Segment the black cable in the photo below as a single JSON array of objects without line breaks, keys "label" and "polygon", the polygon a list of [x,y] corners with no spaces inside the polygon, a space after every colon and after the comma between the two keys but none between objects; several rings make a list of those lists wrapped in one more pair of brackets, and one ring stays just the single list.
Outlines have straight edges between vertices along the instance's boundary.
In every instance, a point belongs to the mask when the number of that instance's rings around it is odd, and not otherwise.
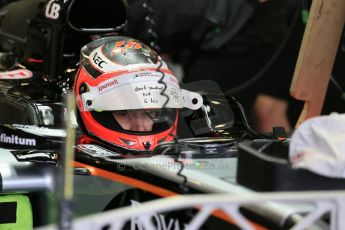
[{"label": "black cable", "polygon": [[[175,149],[176,156],[178,156],[173,160],[181,166],[177,173],[177,177],[178,175],[181,179],[182,177],[182,183],[179,185],[181,189],[185,192],[188,192],[189,190],[188,186],[187,185],[187,178],[186,176],[182,174],[182,172],[185,167],[182,161],[179,160],[181,151],[180,150],[180,145],[178,136],[171,132],[169,132],[169,135],[172,136],[175,142],[173,145]],[[162,75],[158,82],[159,83],[164,85],[164,87],[160,94],[163,96],[165,96],[167,99],[165,103],[163,104],[162,109],[165,108],[169,101],[169,96],[165,94],[165,93],[167,89],[167,84],[163,81],[165,76],[165,74],[161,69],[163,62],[164,61],[160,60],[158,61],[160,62],[156,70],[158,72],[162,74]],[[175,126],[175,121],[170,121],[172,122],[174,122],[170,125]],[[176,130],[177,127],[175,127],[170,130]]]},{"label": "black cable", "polygon": [[164,87],[160,94],[165,97],[167,98],[167,99],[163,105],[162,104],[162,108],[165,108],[169,101],[169,96],[165,94],[166,88],[167,90],[167,86],[166,84],[163,80],[165,76],[165,73],[164,72],[160,70],[163,64],[163,61],[162,60],[158,60],[159,62],[159,64],[156,70],[158,72],[162,74],[161,78],[158,80],[158,84],[159,83],[164,85]]},{"label": "black cable", "polygon": [[292,34],[296,24],[299,18],[299,14],[301,9],[301,4],[298,4],[290,26],[287,33],[285,37],[279,46],[277,50],[272,56],[271,58],[259,72],[247,81],[231,89],[225,91],[225,94],[232,95],[241,91],[247,88],[255,83],[259,80],[264,77],[264,76],[272,66],[278,58],[279,56],[282,52],[289,40]]},{"label": "black cable", "polygon": [[[151,5],[151,1],[149,0],[145,0],[143,4],[143,9],[144,7],[147,11],[147,15],[145,18],[146,22],[147,20],[148,27],[147,32],[151,41],[150,40],[149,46],[155,50],[156,52],[160,52],[161,49],[158,45],[158,36],[156,32],[156,24],[154,18],[154,11]],[[179,186],[184,192],[188,192],[189,190],[188,186],[187,185],[187,178],[186,176],[182,174],[182,172],[185,166],[184,166],[183,162],[179,160],[180,154],[180,145],[178,136],[171,132],[170,131],[169,135],[172,136],[175,142],[173,145],[174,146],[177,157],[175,158],[175,162],[181,165],[180,169],[178,170],[177,175],[178,176],[182,178],[182,182]],[[165,74],[161,69],[163,62],[162,60],[159,60],[159,64],[156,70],[158,72],[162,74],[162,75],[158,82],[159,83],[164,85],[164,87],[160,94],[168,99],[166,101],[163,105],[161,109],[165,108],[169,101],[169,96],[165,94],[166,89],[167,91],[167,86],[165,82],[163,81],[165,76]],[[173,121],[172,120],[173,124],[171,125],[175,126],[175,122]],[[178,127],[175,127],[171,130],[174,130]]]}]

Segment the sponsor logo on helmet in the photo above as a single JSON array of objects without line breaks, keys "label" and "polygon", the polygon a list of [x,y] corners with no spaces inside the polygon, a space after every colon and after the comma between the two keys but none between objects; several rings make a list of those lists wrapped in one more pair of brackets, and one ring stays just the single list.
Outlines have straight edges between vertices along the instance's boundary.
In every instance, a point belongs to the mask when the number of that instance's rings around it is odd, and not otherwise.
[{"label": "sponsor logo on helmet", "polygon": [[135,74],[134,78],[141,77],[161,77],[162,75],[161,73],[153,72],[140,72],[142,73]]},{"label": "sponsor logo on helmet", "polygon": [[119,53],[123,53],[127,50],[125,49],[133,49],[138,50],[142,48],[142,45],[140,43],[133,41],[125,41],[121,40],[123,41],[117,41],[109,54],[113,56]]},{"label": "sponsor logo on helmet", "polygon": [[108,63],[102,59],[98,53],[99,52],[95,52],[95,54],[93,56],[93,61],[99,68],[103,68],[104,67],[103,65]]},{"label": "sponsor logo on helmet", "polygon": [[99,92],[101,92],[105,89],[109,87],[114,85],[118,85],[119,84],[117,79],[115,79],[111,81],[106,83],[107,84],[102,85],[98,87]]},{"label": "sponsor logo on helmet", "polygon": [[138,49],[142,48],[142,45],[140,43],[133,41],[119,41],[115,44],[114,48],[121,47],[129,48]]}]

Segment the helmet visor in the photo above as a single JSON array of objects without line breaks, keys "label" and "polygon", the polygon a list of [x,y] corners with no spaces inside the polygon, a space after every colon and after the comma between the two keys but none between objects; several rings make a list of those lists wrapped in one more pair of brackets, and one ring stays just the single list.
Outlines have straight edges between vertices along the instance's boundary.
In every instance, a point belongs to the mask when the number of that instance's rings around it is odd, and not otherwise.
[{"label": "helmet visor", "polygon": [[90,87],[90,91],[82,94],[81,97],[84,111],[109,111],[122,110],[145,109],[178,108],[189,108],[195,110],[201,107],[203,101],[201,95],[180,88],[174,76],[169,74],[165,74],[165,77],[162,79],[161,73],[153,71],[138,71],[140,72],[129,73],[118,76],[112,77],[107,80],[102,82],[95,87]]},{"label": "helmet visor", "polygon": [[175,122],[177,113],[176,109],[163,108],[165,109],[143,109],[127,110],[111,111],[97,112],[93,111],[91,113],[96,121],[103,126],[109,129],[120,132],[131,134],[152,134],[161,132],[166,130],[172,126]]}]

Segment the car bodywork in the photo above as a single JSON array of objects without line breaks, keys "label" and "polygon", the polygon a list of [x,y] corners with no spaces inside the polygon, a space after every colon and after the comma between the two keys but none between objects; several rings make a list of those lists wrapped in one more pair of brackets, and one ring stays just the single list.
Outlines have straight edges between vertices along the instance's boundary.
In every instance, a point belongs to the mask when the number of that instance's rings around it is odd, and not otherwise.
[{"label": "car bodywork", "polygon": [[[74,23],[68,23],[71,36],[63,35],[61,25],[66,25],[64,16],[60,18],[59,9],[68,10],[74,1],[42,1],[20,0],[2,8],[3,15],[0,33],[0,43],[3,54],[8,58],[13,57],[13,63],[2,63],[3,70],[0,74],[0,127],[1,191],[2,195],[17,193],[25,194],[31,199],[34,227],[57,221],[47,211],[56,208],[59,172],[66,134],[64,126],[67,114],[64,101],[64,97],[69,89],[78,60],[79,50],[92,33],[107,32],[107,28],[97,30],[100,25],[92,25],[93,29],[89,30],[78,21]],[[203,108],[194,112],[184,110],[180,111],[179,132],[173,143],[163,143],[153,152],[134,152],[115,148],[98,141],[83,137],[75,121],[77,136],[75,149],[74,172],[75,179],[74,188],[74,214],[79,217],[129,205],[136,207],[142,203],[150,200],[182,194],[253,194],[253,191],[236,183],[238,143],[250,139],[269,138],[273,137],[258,134],[250,128],[239,103],[231,97],[224,96],[215,83],[208,81],[198,84],[191,84],[183,86],[203,95],[205,103]],[[310,209],[309,205],[297,206],[280,204],[272,203],[246,206],[244,210],[258,229],[266,228],[283,228],[298,220],[294,217]],[[166,214],[155,223],[165,226],[172,222],[176,229],[183,228],[195,213],[195,209],[189,208],[182,212]],[[215,212],[202,228],[237,228],[235,224],[220,212]],[[11,17],[22,3],[27,3],[33,11],[28,12],[28,16],[20,19],[21,30],[11,31]],[[67,42],[77,38],[76,31],[91,32],[76,45]],[[41,11],[35,11],[39,4]],[[66,17],[74,18],[72,14]]]},{"label": "car bodywork", "polygon": [[[133,152],[115,148],[83,136],[76,123],[77,135],[75,150],[74,171],[74,212],[77,217],[88,215],[129,205],[135,206],[150,200],[184,194],[252,194],[254,191],[236,183],[238,144],[244,140],[268,137],[260,135],[250,129],[239,104],[233,99],[225,97],[214,83],[208,81],[184,86],[203,94],[204,103],[211,107],[207,110],[193,111],[194,115],[187,111],[181,111],[180,122],[180,137],[171,143],[161,143],[154,152]],[[32,183],[25,177],[20,180],[22,174],[14,173],[7,177],[1,172],[3,184],[2,192],[24,191],[29,194],[35,191],[55,191],[57,180],[56,171],[59,167],[66,132],[63,126],[66,113],[63,101],[55,100],[56,96],[60,91],[52,91],[52,87],[49,82],[44,88],[51,89],[38,91],[32,89],[41,84],[39,77],[30,79],[2,81],[0,90],[2,93],[0,101],[2,107],[7,107],[10,114],[4,113],[0,118],[2,124],[0,128],[1,157],[8,168],[29,166],[37,169],[37,180],[42,181],[32,188]],[[293,206],[282,204],[269,203],[262,205],[247,206],[245,209],[255,225],[260,224],[265,226],[282,228],[293,220],[293,216],[302,211],[310,210],[308,205],[297,208]],[[164,221],[173,221],[180,229],[189,221],[195,210],[187,209],[182,212],[166,214]],[[217,211],[205,224],[205,228],[216,224],[219,228],[236,227],[229,219]],[[34,223],[38,226],[50,222],[41,218]],[[46,167],[55,173],[42,173],[41,167]],[[9,187],[10,181],[17,181],[17,187]],[[43,208],[38,209],[33,212],[44,212]]]}]

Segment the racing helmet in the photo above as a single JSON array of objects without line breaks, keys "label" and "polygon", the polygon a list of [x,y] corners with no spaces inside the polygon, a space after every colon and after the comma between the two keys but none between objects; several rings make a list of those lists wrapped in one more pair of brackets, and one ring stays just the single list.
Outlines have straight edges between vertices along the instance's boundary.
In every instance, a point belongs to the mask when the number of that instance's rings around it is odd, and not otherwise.
[{"label": "racing helmet", "polygon": [[141,42],[127,37],[113,36],[96,40],[84,46],[81,51],[81,59],[80,66],[75,78],[74,88],[77,99],[77,107],[79,124],[86,135],[99,141],[130,150],[147,151],[152,151],[159,143],[173,140],[176,133],[178,114],[178,109],[183,107],[195,110],[201,107],[203,101],[200,94],[181,89],[177,80],[173,73],[168,69],[167,65],[156,52]]}]

